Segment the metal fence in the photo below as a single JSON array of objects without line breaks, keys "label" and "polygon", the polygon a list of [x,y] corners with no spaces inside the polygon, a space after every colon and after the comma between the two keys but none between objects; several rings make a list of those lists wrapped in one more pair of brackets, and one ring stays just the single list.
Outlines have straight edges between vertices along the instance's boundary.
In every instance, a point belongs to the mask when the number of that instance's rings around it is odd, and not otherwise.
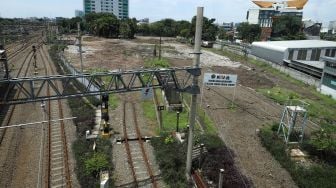
[{"label": "metal fence", "polygon": [[[74,75],[78,75],[82,73],[79,71],[73,66],[70,63],[64,56],[63,54],[59,54],[59,56],[61,60],[62,66],[68,70],[70,74]],[[90,81],[85,78],[77,78],[77,81],[83,85],[83,87],[87,88],[92,92],[98,92],[100,91],[100,87],[98,85],[90,84],[89,85]],[[100,100],[100,96],[94,96],[99,100]]]}]

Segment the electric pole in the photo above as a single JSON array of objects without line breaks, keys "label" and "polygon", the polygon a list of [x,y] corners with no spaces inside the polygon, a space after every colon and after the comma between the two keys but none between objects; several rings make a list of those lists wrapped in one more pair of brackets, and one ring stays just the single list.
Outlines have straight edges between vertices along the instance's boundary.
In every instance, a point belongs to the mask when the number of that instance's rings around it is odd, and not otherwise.
[{"label": "electric pole", "polygon": [[81,70],[81,74],[83,74],[83,65],[82,50],[82,40],[81,33],[80,22],[77,23],[78,33],[78,40],[79,50],[80,56]]},{"label": "electric pole", "polygon": [[[195,122],[196,115],[197,101],[197,94],[192,94],[190,113],[189,120],[190,126],[189,124],[188,145],[187,156],[186,171],[187,179],[190,180],[192,161],[193,140],[193,134]],[[198,7],[197,9],[196,30],[195,36],[194,57],[194,62],[193,67],[195,68],[199,68],[200,64],[201,46],[202,28],[203,22],[203,7]],[[192,87],[196,89],[198,88],[198,76],[193,76],[193,78]]]}]

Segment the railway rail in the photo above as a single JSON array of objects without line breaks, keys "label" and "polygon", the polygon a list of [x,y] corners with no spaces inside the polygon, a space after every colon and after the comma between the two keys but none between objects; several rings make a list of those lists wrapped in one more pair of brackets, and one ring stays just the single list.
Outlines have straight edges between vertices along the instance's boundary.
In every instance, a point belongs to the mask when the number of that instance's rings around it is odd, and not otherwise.
[{"label": "railway rail", "polygon": [[[154,175],[151,167],[149,163],[148,157],[144,145],[144,143],[138,123],[136,112],[135,103],[133,102],[128,102],[124,101],[123,106],[123,127],[124,139],[128,160],[129,165],[132,172],[133,180],[133,187],[140,187],[148,184],[149,182],[154,188],[158,188],[157,182]],[[129,140],[137,140],[134,142]]]},{"label": "railway rail", "polygon": [[[17,77],[22,76],[21,74],[24,68],[25,66],[26,68],[24,71],[23,76],[27,76],[29,69],[30,67],[31,69],[31,64],[33,57],[33,53],[31,50],[25,58],[24,58],[23,62],[20,67],[15,76]],[[4,114],[7,112],[2,111],[0,116],[4,121],[6,123],[1,123],[5,126],[8,126],[10,123],[12,119],[14,112],[16,108],[16,105],[9,106],[7,114]],[[0,144],[1,144],[5,136],[7,129],[4,129],[0,130]],[[22,89],[20,89],[15,95],[14,93],[14,98],[19,98],[20,95],[22,91]],[[5,106],[1,106],[1,108],[5,108]],[[4,94],[7,95],[11,95],[9,94]],[[29,65],[26,65],[27,64]]]},{"label": "railway rail", "polygon": [[[12,175],[15,170],[14,161],[20,146],[22,143],[22,138],[23,130],[19,128],[12,128],[10,131],[6,128],[0,130],[0,147],[6,138],[6,143],[9,143],[8,150],[6,150],[6,156],[3,161],[7,161],[3,167],[4,170],[2,175],[7,177],[0,183],[0,187],[2,186],[6,187],[10,187],[13,177]],[[23,57],[23,61],[20,65],[20,67],[16,72],[15,76],[17,77],[22,76],[26,76],[32,73],[32,69],[31,63],[32,65],[33,52],[31,51]],[[1,117],[3,121],[1,124],[4,126],[8,126],[13,120],[14,115],[16,110],[16,104],[11,106],[1,106],[1,109],[6,109],[8,111],[2,110]],[[11,93],[10,96],[17,98],[22,94],[22,90],[20,89],[14,93]]]},{"label": "railway rail", "polygon": [[[51,122],[50,120],[59,118],[60,119],[64,119],[62,104],[60,100],[55,101],[48,101],[48,137],[48,161],[46,178],[46,182],[47,187],[51,187],[55,188],[62,187],[72,188],[71,182],[69,166],[69,158],[66,134],[64,121],[55,122]],[[42,61],[45,68],[45,75],[51,74],[55,74],[55,71],[48,59],[42,46],[40,50],[40,56]],[[47,88],[47,95],[51,94],[49,86]],[[61,87],[59,83],[55,87]]]}]

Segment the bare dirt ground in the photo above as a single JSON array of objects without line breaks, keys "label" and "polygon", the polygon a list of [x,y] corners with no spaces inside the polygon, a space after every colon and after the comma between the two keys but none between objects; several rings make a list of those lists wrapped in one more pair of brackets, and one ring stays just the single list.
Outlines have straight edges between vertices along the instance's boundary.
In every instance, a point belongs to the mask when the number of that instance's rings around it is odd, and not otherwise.
[{"label": "bare dirt ground", "polygon": [[[204,72],[209,72],[238,74],[239,82],[236,93],[235,102],[237,105],[234,109],[230,109],[231,101],[233,93],[232,89],[217,88],[205,89],[204,93],[203,106],[210,105],[207,112],[215,122],[217,126],[219,134],[228,146],[234,151],[235,159],[243,174],[250,177],[256,187],[297,187],[288,172],[281,167],[280,165],[262,145],[256,133],[256,129],[260,128],[264,125],[279,120],[282,107],[274,103],[256,92],[255,89],[269,87],[281,84],[291,84],[264,72],[253,66],[239,62],[232,62],[228,58],[203,50],[201,61]],[[153,53],[154,45],[159,43],[157,38],[140,37],[135,40],[131,41],[115,39],[102,39],[90,37],[85,37],[83,42],[84,48],[88,49],[84,56],[84,66],[86,70],[102,68],[110,70],[117,69],[134,69],[142,67],[146,58],[152,57]],[[172,66],[185,66],[192,65],[192,47],[175,42],[171,39],[164,39],[163,48],[163,56],[169,59]],[[68,49],[65,54],[68,58],[72,60],[74,65],[79,68],[79,56],[76,50]],[[302,89],[290,86],[296,90]],[[94,50],[94,54],[89,52]]]}]

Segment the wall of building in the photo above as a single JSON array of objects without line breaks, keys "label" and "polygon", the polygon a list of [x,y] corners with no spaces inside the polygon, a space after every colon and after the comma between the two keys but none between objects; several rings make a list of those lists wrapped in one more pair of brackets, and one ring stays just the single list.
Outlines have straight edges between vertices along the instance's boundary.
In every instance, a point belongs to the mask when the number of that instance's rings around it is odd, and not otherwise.
[{"label": "wall of building", "polygon": [[259,24],[259,9],[250,9],[248,12],[247,21],[248,23],[253,24]]},{"label": "wall of building", "polygon": [[107,13],[112,13],[120,19],[128,18],[129,16],[129,0],[83,0],[85,14],[86,13],[94,12],[98,13],[102,12]]},{"label": "wall of building", "polygon": [[[302,48],[302,49],[288,49],[289,52],[285,55],[285,58],[283,59],[292,60],[299,60],[298,58],[298,54],[299,50],[306,50],[306,58],[304,59],[300,59],[303,60],[311,61],[312,56],[312,52],[313,50],[312,48],[308,48],[306,49]],[[321,51],[320,50],[320,55],[317,59],[316,61],[318,61],[319,57],[327,55],[326,54],[327,49],[331,50],[330,51],[330,55],[329,56],[333,55],[332,52],[332,50],[336,49],[334,48],[313,48],[315,49],[320,49]],[[289,59],[289,53],[292,50],[294,51],[293,56],[293,58]],[[335,55],[331,57],[336,57],[336,52],[335,50]]]},{"label": "wall of building", "polygon": [[257,46],[252,46],[251,52],[252,54],[253,55],[266,60],[279,64],[283,64],[283,59],[285,59],[285,51],[278,51],[271,49],[264,48]]},{"label": "wall of building", "polygon": [[322,85],[321,88],[320,92],[323,94],[332,96],[332,98],[336,99],[336,90],[335,90],[324,85]]}]

